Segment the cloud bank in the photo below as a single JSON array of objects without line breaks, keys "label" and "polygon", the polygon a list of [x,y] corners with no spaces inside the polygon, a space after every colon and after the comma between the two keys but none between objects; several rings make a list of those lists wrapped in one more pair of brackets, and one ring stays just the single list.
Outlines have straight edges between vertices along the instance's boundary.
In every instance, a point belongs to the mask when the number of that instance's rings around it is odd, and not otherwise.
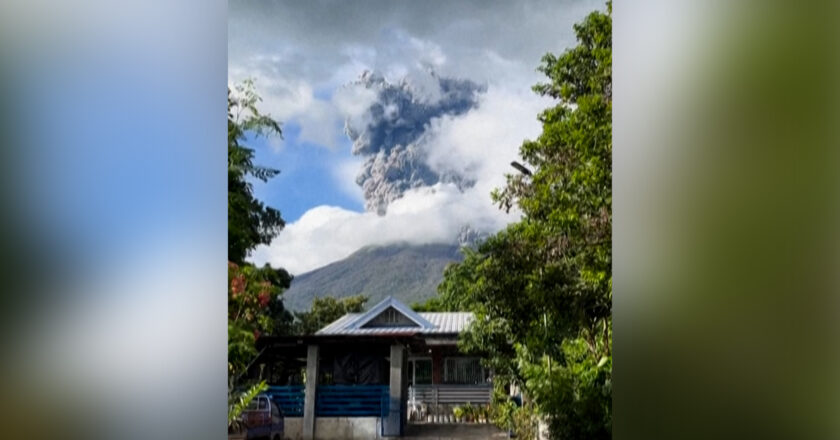
[{"label": "cloud bank", "polygon": [[465,220],[472,220],[477,227],[487,231],[503,227],[512,217],[498,210],[490,209],[476,197],[468,197],[452,184],[438,184],[433,186],[410,190],[400,199],[391,204],[387,215],[381,216],[374,212],[359,213],[336,207],[322,206],[311,209],[297,221],[291,224],[268,246],[260,246],[251,258],[257,263],[268,262],[276,266],[283,267],[293,274],[300,274],[344,258],[363,246],[402,242],[417,244],[428,243],[456,243]]}]

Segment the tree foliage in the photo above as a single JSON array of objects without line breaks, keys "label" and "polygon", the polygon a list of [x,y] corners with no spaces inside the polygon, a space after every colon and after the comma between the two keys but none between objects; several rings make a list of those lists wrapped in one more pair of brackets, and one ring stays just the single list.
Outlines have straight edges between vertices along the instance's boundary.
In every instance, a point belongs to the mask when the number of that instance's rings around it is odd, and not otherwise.
[{"label": "tree foliage", "polygon": [[258,244],[268,244],[279,232],[284,224],[279,211],[265,205],[254,197],[249,179],[268,180],[280,171],[253,164],[254,151],[242,143],[250,136],[281,135],[280,124],[269,116],[259,112],[256,106],[260,100],[251,81],[246,81],[228,92],[228,183],[229,187],[228,224],[229,257],[228,270],[228,354],[229,376],[232,387],[256,354],[255,341],[262,334],[288,334],[292,332],[293,316],[284,308],[281,293],[289,287],[292,277],[285,270],[273,268],[268,265],[259,268],[243,260]]},{"label": "tree foliage", "polygon": [[362,295],[358,295],[339,299],[328,297],[315,298],[309,311],[295,314],[297,319],[296,326],[296,330],[298,334],[306,335],[313,334],[322,328],[348,313],[358,313],[362,311],[368,298]]},{"label": "tree foliage", "polygon": [[247,408],[251,401],[261,393],[268,389],[268,385],[262,381],[244,390],[238,395],[229,395],[228,400],[228,426],[229,430],[240,430],[245,428],[244,424],[241,419],[242,412]]},{"label": "tree foliage", "polygon": [[538,139],[524,142],[519,150],[526,172],[506,176],[506,185],[492,194],[493,199],[503,210],[519,209],[523,218],[488,239],[475,250],[465,250],[465,260],[446,269],[439,291],[443,305],[450,310],[472,310],[477,317],[460,342],[463,349],[483,354],[487,364],[495,369],[498,377],[520,384],[539,412],[548,419],[553,438],[609,438],[611,429],[611,315],[612,283],[611,262],[611,4],[606,13],[594,12],[574,27],[579,44],[558,56],[546,54],[539,69],[549,80],[534,87],[535,92],[558,101],[539,115],[543,130]]},{"label": "tree foliage", "polygon": [[279,211],[262,203],[254,197],[252,185],[248,179],[257,179],[264,182],[278,174],[279,170],[253,164],[254,150],[244,145],[248,135],[257,136],[282,135],[280,124],[269,116],[259,112],[256,106],[260,99],[251,80],[247,80],[232,91],[228,89],[228,218],[228,259],[236,263],[242,263],[249,252],[259,244],[269,244],[285,224]]},{"label": "tree foliage", "polygon": [[255,342],[258,337],[264,334],[268,335],[291,334],[294,316],[284,308],[281,298],[282,293],[289,285],[291,278],[283,269],[274,269],[267,265],[259,268],[249,264],[238,265],[229,261],[228,266],[228,360],[230,372],[234,378],[241,374],[256,354]]},{"label": "tree foliage", "polygon": [[416,312],[442,312],[448,310],[446,306],[442,301],[440,297],[433,297],[423,302],[415,302],[411,304],[412,310]]}]

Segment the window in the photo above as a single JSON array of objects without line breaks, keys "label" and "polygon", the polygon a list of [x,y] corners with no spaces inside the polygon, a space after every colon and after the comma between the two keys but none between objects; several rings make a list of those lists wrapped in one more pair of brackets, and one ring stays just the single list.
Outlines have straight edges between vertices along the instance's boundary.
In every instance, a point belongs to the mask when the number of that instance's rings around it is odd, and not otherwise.
[{"label": "window", "polygon": [[409,378],[411,385],[417,385],[432,384],[432,362],[430,358],[417,358],[409,360],[409,372],[410,378]]},{"label": "window", "polygon": [[247,408],[248,411],[264,410],[268,408],[268,402],[267,398],[263,397],[257,397],[250,402]]},{"label": "window", "polygon": [[482,367],[478,358],[460,357],[445,358],[444,369],[444,382],[451,384],[477,384],[484,383],[487,377],[484,368]]}]

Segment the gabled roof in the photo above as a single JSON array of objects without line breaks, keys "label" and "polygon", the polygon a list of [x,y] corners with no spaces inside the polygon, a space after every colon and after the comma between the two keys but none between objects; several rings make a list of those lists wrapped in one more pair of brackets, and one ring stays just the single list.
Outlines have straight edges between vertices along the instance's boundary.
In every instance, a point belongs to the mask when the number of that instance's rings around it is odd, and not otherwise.
[{"label": "gabled roof", "polygon": [[[417,313],[401,302],[392,297],[388,297],[365,313],[357,314],[347,314],[317,332],[316,335],[354,335],[437,334],[457,334],[465,330],[473,318],[473,314],[466,312],[451,312]],[[363,327],[390,307],[393,308],[417,325],[392,327]]]},{"label": "gabled roof", "polygon": [[433,328],[433,324],[423,318],[406,305],[391,296],[389,296],[383,300],[368,311],[349,323],[348,327],[354,329],[359,329],[389,308],[393,308],[408,319],[413,322],[419,327],[426,329]]}]

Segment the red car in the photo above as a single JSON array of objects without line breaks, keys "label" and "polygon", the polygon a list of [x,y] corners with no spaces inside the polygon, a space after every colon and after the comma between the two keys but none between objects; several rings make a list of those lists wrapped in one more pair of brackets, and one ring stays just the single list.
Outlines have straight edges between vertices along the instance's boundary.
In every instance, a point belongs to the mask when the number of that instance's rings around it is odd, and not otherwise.
[{"label": "red car", "polygon": [[229,433],[229,439],[238,438],[243,438],[249,440],[253,439],[282,440],[284,435],[284,420],[282,411],[278,402],[275,401],[265,394],[261,394],[252,401],[247,409],[243,411],[241,417],[246,429],[244,433],[239,433],[239,437],[233,433]]}]

